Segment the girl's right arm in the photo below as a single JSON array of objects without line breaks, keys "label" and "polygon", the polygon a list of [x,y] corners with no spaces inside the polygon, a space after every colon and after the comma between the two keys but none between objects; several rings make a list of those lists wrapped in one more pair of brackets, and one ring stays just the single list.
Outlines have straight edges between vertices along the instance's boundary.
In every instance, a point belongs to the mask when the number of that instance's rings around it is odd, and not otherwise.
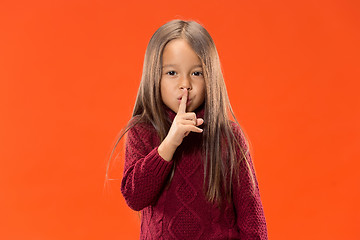
[{"label": "girl's right arm", "polygon": [[136,211],[139,211],[155,202],[156,201],[161,190],[164,185],[168,175],[170,173],[173,163],[172,161],[166,161],[161,157],[157,151],[158,147],[153,148],[153,142],[152,144],[154,134],[148,129],[140,124],[133,127],[129,130],[126,138],[124,174],[121,184],[121,191],[129,207]]},{"label": "girl's right arm", "polygon": [[154,139],[151,139],[155,134],[140,125],[129,129],[126,141],[125,160],[124,174],[121,185],[121,191],[129,207],[134,210],[138,211],[148,206],[156,201],[164,185],[171,170],[173,162],[172,158],[175,151],[182,142],[184,137],[188,135],[190,131],[201,133],[203,130],[197,127],[203,123],[203,119],[197,119],[195,113],[186,112],[187,92],[186,90],[181,100],[177,114],[174,119],[169,131],[166,137],[158,147],[152,148]]}]

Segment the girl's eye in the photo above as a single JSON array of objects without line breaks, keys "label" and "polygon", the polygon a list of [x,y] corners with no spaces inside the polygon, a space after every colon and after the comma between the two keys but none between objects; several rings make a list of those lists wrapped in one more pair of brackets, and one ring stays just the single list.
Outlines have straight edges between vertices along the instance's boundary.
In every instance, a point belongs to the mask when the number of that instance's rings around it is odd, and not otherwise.
[{"label": "girl's eye", "polygon": [[200,76],[204,73],[198,71],[193,73],[195,76]]},{"label": "girl's eye", "polygon": [[170,71],[168,72],[167,73],[167,74],[172,76],[176,74],[176,72],[174,71]]}]

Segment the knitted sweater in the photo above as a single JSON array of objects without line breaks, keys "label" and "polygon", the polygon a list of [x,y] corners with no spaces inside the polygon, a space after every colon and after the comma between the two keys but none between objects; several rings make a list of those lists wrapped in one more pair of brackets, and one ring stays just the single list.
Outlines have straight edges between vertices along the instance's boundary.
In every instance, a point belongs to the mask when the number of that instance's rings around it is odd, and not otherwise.
[{"label": "knitted sweater", "polygon": [[[140,239],[207,239],[267,239],[267,228],[254,168],[250,155],[247,150],[247,156],[254,174],[256,186],[255,195],[251,195],[250,191],[251,185],[251,180],[244,164],[240,164],[240,185],[233,182],[232,204],[224,202],[224,207],[219,210],[215,204],[207,202],[203,190],[204,169],[200,151],[198,147],[201,140],[202,133],[191,132],[184,139],[182,143],[175,152],[172,161],[167,162],[159,155],[157,149],[160,144],[160,140],[154,128],[149,123],[139,123],[129,130],[126,140],[124,175],[121,184],[121,191],[129,207],[136,211],[141,211],[141,226]],[[244,138],[238,126],[232,122],[233,131],[242,145],[246,147]],[[172,121],[177,114],[165,106],[168,117]],[[171,184],[167,185],[175,160],[176,166]],[[204,107],[195,110],[197,117],[204,117]]]}]

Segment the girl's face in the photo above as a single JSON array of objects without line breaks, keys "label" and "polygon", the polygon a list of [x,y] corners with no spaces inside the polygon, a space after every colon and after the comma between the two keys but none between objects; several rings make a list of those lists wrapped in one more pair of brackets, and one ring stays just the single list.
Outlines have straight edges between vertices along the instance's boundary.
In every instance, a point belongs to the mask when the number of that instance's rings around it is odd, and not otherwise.
[{"label": "girl's face", "polygon": [[200,106],[204,102],[205,94],[205,81],[203,75],[203,71],[201,62],[199,58],[187,42],[185,39],[176,39],[169,42],[164,49],[162,57],[163,62],[162,69],[162,75],[160,83],[161,97],[164,104],[172,110],[177,113],[182,95],[183,95],[184,89],[188,90],[187,108],[186,109],[187,112],[192,112]]}]

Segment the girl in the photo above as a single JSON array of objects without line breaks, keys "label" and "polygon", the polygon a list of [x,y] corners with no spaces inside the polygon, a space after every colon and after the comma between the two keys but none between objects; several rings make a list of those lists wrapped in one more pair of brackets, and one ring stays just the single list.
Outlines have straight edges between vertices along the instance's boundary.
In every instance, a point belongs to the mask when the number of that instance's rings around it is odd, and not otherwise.
[{"label": "girl", "polygon": [[[267,229],[257,181],[247,142],[245,137],[232,111],[222,74],[218,54],[211,36],[201,25],[193,21],[173,20],[160,27],[153,35],[146,50],[142,77],[132,116],[124,132],[117,141],[115,147],[127,131],[124,172],[121,184],[121,191],[129,207],[136,211],[141,211],[141,228],[140,239],[267,239]],[[236,123],[228,119],[228,111],[232,114]]]}]

